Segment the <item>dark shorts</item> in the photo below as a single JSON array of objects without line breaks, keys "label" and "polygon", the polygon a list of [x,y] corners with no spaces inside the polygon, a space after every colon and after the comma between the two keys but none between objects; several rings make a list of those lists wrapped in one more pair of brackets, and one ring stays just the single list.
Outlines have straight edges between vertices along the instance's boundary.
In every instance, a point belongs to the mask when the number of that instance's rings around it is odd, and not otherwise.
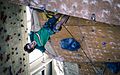
[{"label": "dark shorts", "polygon": [[48,20],[43,27],[48,28],[50,28],[52,31],[53,29],[56,25],[57,19],[53,16],[52,18],[48,19]]},{"label": "dark shorts", "polygon": [[50,31],[50,30],[54,32],[55,34],[56,31],[59,32],[59,30],[56,30],[56,24],[58,20],[59,19],[57,19],[53,16],[52,18],[48,19],[48,20],[43,27],[48,30]]}]

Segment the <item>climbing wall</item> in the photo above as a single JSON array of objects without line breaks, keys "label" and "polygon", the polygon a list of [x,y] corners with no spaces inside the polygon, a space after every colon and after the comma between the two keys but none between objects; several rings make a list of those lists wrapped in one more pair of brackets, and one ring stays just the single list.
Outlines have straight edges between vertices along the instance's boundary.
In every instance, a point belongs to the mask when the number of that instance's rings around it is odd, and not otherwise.
[{"label": "climbing wall", "polygon": [[[63,26],[62,30],[58,33],[52,36],[51,41],[52,39],[52,45],[54,48],[55,52],[57,52],[60,56],[64,57],[65,61],[74,62],[89,62],[88,58],[95,62],[119,62],[120,60],[120,31],[119,33],[120,26],[115,25],[111,25],[103,23],[97,22],[92,21],[73,17],[70,17],[70,18],[66,24],[65,24],[67,29],[71,32],[69,33]],[[83,50],[81,49],[80,49],[77,51],[68,51],[64,49],[61,49],[60,44],[59,44],[61,39],[67,38],[71,37],[70,34],[71,33],[77,41],[79,41],[82,46]]]},{"label": "climbing wall", "polygon": [[26,10],[25,6],[12,4],[5,1],[0,0],[0,75],[28,75],[28,60],[27,56],[29,56],[23,51],[23,47],[27,40],[26,21]]},{"label": "climbing wall", "polygon": [[[120,33],[119,31],[120,27],[119,25],[115,25],[98,22],[93,21],[80,18],[74,17],[71,16],[65,25],[68,30],[68,31],[64,28],[66,27],[62,27],[62,30],[58,33],[54,34],[56,35],[51,36],[51,41],[49,41],[54,50],[56,54],[62,57],[63,57],[64,61],[75,62],[79,63],[80,62],[89,62],[88,58],[94,62],[116,62],[120,61]],[[79,41],[83,49],[84,50],[80,49],[77,51],[71,51],[73,52],[63,49],[61,49],[60,44],[59,45],[61,39],[73,37],[69,34],[71,33],[77,41]],[[40,23],[43,25],[47,19],[44,13],[42,11],[40,14],[39,12],[40,18]],[[114,35],[115,34],[117,35]]]},{"label": "climbing wall", "polygon": [[[86,50],[85,52],[90,55],[89,56],[92,60],[93,58],[93,61],[97,60],[98,61],[109,61],[107,62],[112,61],[112,62],[119,61],[120,61],[120,52],[119,54],[120,50],[120,31],[119,33],[120,26],[102,26],[98,25],[100,26],[90,26],[92,27],[84,26],[80,26],[80,28],[84,37],[84,39],[86,46],[85,50]],[[113,35],[116,34],[115,36]]]},{"label": "climbing wall", "polygon": [[120,25],[120,0],[9,0],[14,3],[27,5],[29,4],[34,7],[37,8],[44,7],[48,10],[55,12],[60,12],[58,13],[66,14],[74,16],[83,18],[87,19],[91,19],[92,14],[95,14],[96,16],[96,20],[102,22],[108,23],[111,24]]},{"label": "climbing wall", "polygon": [[[82,75],[96,75],[95,71],[91,63],[81,63],[84,62],[89,62],[88,58],[85,56],[87,55],[92,61],[97,62],[119,62],[120,60],[120,31],[119,33],[120,26],[116,26],[116,25],[120,25],[120,0],[28,0],[30,1],[24,0],[12,0],[10,1],[14,3],[27,5],[29,4],[33,7],[37,8],[44,7],[48,10],[55,12],[59,12],[60,13],[69,15],[73,16],[77,16],[75,17],[70,17],[69,21],[67,23],[67,28],[81,44],[83,49],[84,50],[79,49],[79,50],[75,52],[71,52],[66,50],[61,49],[59,45],[59,42],[61,39],[71,37],[70,35],[64,27],[63,28],[61,32],[56,34],[57,35],[52,36],[51,43],[52,46],[56,53],[64,58],[64,61],[75,62],[79,63],[80,73]],[[105,66],[100,63],[94,63],[94,64],[100,72],[101,71],[103,70]],[[91,19],[92,14],[95,14],[96,21],[100,21],[100,22],[96,22],[87,20],[86,19]],[[114,75],[108,70],[103,74],[108,75]],[[81,18],[76,18],[76,17],[80,17]],[[105,22],[103,23],[99,23],[101,22]],[[106,23],[109,23],[109,25],[107,24]],[[84,18],[86,18],[85,19],[81,19]]]}]

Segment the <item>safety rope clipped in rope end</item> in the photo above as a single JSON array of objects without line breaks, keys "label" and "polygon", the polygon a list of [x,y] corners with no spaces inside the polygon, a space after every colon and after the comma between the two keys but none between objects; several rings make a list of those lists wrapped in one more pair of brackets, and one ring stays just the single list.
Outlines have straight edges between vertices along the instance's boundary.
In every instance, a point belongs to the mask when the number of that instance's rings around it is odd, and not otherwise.
[{"label": "safety rope clipped in rope end", "polygon": [[66,24],[69,19],[70,16],[67,15],[68,17],[64,23]]}]

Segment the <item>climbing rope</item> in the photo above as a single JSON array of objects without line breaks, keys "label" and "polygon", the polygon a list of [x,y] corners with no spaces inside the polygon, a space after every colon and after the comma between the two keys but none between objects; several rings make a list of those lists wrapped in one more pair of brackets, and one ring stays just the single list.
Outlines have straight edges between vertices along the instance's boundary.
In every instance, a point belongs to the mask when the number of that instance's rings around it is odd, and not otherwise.
[{"label": "climbing rope", "polygon": [[[81,45],[81,50],[82,50],[84,54],[91,64],[93,68],[97,75],[99,73],[100,75],[100,73],[97,68],[95,68],[94,64],[91,59],[87,56],[86,52],[85,52],[82,47]],[[81,44],[84,40],[84,36],[83,35],[81,42],[80,42]],[[81,31],[80,30],[80,32],[81,32]]]},{"label": "climbing rope", "polygon": [[[86,57],[89,61],[93,67],[93,68],[95,72],[100,74],[100,73],[96,67],[95,69],[94,63],[92,61],[87,55],[83,49],[81,45],[81,49]],[[71,37],[75,38],[71,32],[63,25],[64,27],[71,36]],[[82,42],[84,38],[83,36],[82,39],[80,43],[82,43]]]},{"label": "climbing rope", "polygon": [[74,38],[74,37],[70,31],[65,27],[65,25],[62,26],[65,28],[72,38]]},{"label": "climbing rope", "polygon": [[[89,58],[81,46],[81,49],[86,57],[89,61],[93,67],[93,68],[96,73],[100,73],[97,68],[95,68],[94,64],[90,58]],[[65,27],[65,25],[62,26],[65,28],[72,38],[75,38],[71,32]],[[51,18],[47,15],[51,15],[49,14],[48,14],[46,10],[43,8],[41,8],[44,12],[45,13],[47,18]],[[56,56],[55,55],[51,53],[48,51],[52,56]],[[84,37],[83,36],[81,43],[82,43]],[[57,56],[59,55],[55,52],[57,55]],[[32,15],[33,17],[33,14]],[[33,23],[34,25],[34,22]],[[52,47],[52,44],[51,45]],[[54,51],[55,51],[55,50],[54,49]]]}]

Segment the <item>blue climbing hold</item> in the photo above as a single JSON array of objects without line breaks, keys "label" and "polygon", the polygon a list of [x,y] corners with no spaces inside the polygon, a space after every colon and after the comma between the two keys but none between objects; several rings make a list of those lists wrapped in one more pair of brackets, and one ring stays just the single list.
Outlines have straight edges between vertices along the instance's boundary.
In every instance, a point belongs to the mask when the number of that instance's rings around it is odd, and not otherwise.
[{"label": "blue climbing hold", "polygon": [[60,41],[60,45],[62,49],[65,49],[71,51],[77,51],[80,47],[80,43],[78,42],[73,38],[66,38],[64,39],[63,39]]}]

